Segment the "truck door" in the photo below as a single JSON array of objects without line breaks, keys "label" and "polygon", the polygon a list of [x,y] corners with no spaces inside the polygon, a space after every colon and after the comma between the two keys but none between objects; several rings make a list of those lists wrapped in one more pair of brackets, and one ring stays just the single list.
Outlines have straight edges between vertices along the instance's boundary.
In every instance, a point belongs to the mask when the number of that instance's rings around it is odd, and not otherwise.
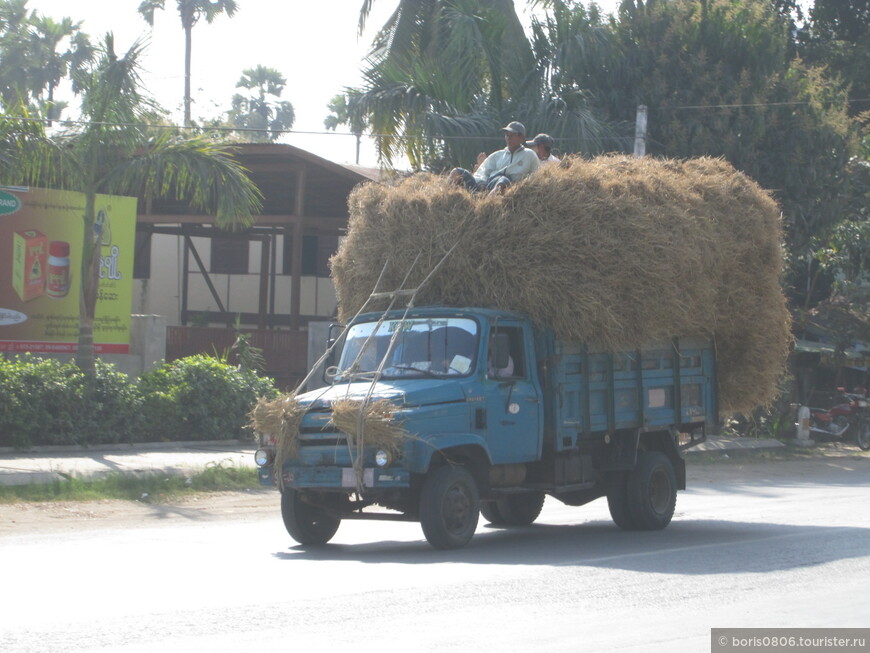
[{"label": "truck door", "polygon": [[[533,363],[533,348],[528,328],[520,323],[500,320],[492,329],[486,345],[487,374],[484,381],[487,411],[486,436],[492,459],[495,464],[533,461],[539,459],[542,440],[543,416],[539,386]],[[494,364],[495,337],[498,333],[507,335],[510,356],[505,367],[497,369]]]}]

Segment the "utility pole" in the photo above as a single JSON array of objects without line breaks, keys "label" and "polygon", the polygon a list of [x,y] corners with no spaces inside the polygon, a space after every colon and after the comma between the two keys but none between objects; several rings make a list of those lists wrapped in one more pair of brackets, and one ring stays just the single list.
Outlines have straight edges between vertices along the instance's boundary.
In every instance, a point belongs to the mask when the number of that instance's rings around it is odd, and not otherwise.
[{"label": "utility pole", "polygon": [[635,158],[642,158],[645,154],[645,150],[647,130],[647,105],[637,105],[634,151]]}]

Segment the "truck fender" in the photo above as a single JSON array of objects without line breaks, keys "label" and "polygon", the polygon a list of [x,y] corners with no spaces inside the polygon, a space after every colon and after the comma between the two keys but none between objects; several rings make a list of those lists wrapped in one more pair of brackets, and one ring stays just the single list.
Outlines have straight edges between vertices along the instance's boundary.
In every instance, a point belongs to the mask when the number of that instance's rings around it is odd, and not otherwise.
[{"label": "truck fender", "polygon": [[670,460],[673,465],[676,477],[678,490],[686,490],[686,467],[684,458],[681,455],[675,440],[675,433],[671,430],[657,430],[655,431],[642,432],[640,442],[642,449],[659,451],[665,454]]},{"label": "truck fender", "polygon": [[479,467],[487,467],[493,463],[485,440],[479,435],[472,433],[450,433],[448,434],[427,436],[416,442],[417,453],[414,457],[415,465],[409,470],[414,473],[424,474],[428,472],[434,460],[441,459],[452,462],[470,462]]}]

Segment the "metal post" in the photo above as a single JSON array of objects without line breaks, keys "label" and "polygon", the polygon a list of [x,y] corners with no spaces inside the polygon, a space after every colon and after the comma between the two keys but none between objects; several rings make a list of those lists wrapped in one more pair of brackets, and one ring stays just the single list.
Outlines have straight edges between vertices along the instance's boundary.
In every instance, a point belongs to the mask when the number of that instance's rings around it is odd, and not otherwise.
[{"label": "metal post", "polygon": [[800,444],[807,444],[811,443],[809,426],[810,418],[810,409],[806,406],[801,406],[798,411],[798,417],[796,433],[797,442]]},{"label": "metal post", "polygon": [[645,157],[645,149],[647,130],[647,105],[637,105],[636,126],[634,150],[634,157],[639,158]]}]

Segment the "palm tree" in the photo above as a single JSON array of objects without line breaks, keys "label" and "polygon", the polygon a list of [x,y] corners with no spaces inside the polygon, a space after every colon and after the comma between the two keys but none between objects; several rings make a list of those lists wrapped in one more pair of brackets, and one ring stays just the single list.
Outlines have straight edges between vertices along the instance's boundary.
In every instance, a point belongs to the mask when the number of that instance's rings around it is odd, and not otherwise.
[{"label": "palm tree", "polygon": [[242,88],[252,92],[247,96],[235,94],[232,100],[232,108],[229,114],[229,122],[234,126],[246,131],[248,139],[254,142],[266,142],[276,140],[282,132],[290,129],[295,121],[295,112],[291,102],[270,100],[267,96],[279,98],[286,84],[286,78],[276,69],[258,65],[257,67],[244,70],[241,79],[236,83],[236,88]]},{"label": "palm tree", "polygon": [[[191,127],[191,73],[192,29],[202,17],[210,24],[223,12],[231,18],[239,8],[235,0],[176,0],[177,6],[185,36],[184,91],[184,127]],[[164,9],[165,0],[143,0],[139,6],[138,11],[152,27],[154,23],[154,11]]]},{"label": "palm tree", "polygon": [[324,120],[324,125],[326,129],[334,131],[341,125],[348,124],[356,139],[356,154],[355,163],[359,164],[360,155],[361,137],[365,127],[365,121],[353,105],[353,100],[350,95],[340,94],[333,97],[327,106],[330,113]]},{"label": "palm tree", "polygon": [[[347,91],[367,124],[378,137],[379,154],[388,164],[399,154],[407,155],[414,167],[421,167],[426,161],[439,158],[462,159],[474,156],[497,131],[508,98],[520,94],[534,66],[531,50],[511,0],[403,0],[375,38],[361,88]],[[361,25],[372,1],[363,6]]]},{"label": "palm tree", "polygon": [[108,34],[101,45],[95,64],[76,79],[82,98],[82,125],[50,139],[43,132],[12,140],[10,146],[29,147],[32,152],[39,144],[40,157],[24,156],[10,183],[52,186],[85,194],[85,209],[83,217],[83,251],[81,272],[80,327],[77,362],[89,374],[94,370],[93,332],[95,309],[98,295],[100,240],[95,229],[95,200],[98,193],[187,199],[193,208],[214,213],[218,227],[228,228],[249,225],[260,206],[260,194],[240,165],[233,160],[225,148],[204,137],[185,137],[174,128],[162,129],[149,126],[159,116],[155,102],[141,93],[138,62],[143,46],[138,41],[121,57],[115,53],[113,36]]},{"label": "palm tree", "polygon": [[[426,166],[436,169],[458,164],[469,166],[476,153],[501,144],[497,129],[512,119],[522,119],[531,132],[534,127],[571,140],[572,149],[599,150],[609,128],[593,115],[588,94],[571,84],[552,89],[550,70],[538,64],[511,0],[402,0],[375,39],[361,88],[345,91],[353,101],[354,111],[377,136],[380,158],[389,164],[397,155],[404,154],[415,168]],[[565,11],[569,3],[553,0],[528,3]],[[364,1],[359,22],[362,27],[374,0]]]}]

